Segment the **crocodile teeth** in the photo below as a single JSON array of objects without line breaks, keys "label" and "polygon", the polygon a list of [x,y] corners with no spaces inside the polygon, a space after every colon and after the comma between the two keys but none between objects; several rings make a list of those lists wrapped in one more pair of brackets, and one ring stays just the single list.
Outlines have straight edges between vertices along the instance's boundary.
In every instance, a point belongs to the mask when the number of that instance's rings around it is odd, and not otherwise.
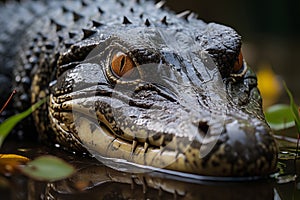
[{"label": "crocodile teeth", "polygon": [[132,145],[131,151],[131,155],[133,155],[135,150],[136,150],[137,145],[137,141],[135,140],[133,140]]},{"label": "crocodile teeth", "polygon": [[144,144],[144,149],[146,153],[147,151],[147,150],[149,146],[149,145],[146,141]]},{"label": "crocodile teeth", "polygon": [[145,179],[145,177],[143,177],[141,183],[142,181],[143,193],[146,194],[147,192],[147,187],[148,189],[147,183]]}]

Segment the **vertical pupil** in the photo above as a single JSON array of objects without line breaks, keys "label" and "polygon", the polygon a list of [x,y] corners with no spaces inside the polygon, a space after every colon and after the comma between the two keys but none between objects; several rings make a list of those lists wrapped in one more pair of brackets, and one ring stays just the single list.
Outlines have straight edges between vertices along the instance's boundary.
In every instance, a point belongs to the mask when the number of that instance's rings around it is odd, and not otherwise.
[{"label": "vertical pupil", "polygon": [[121,73],[124,68],[125,64],[125,56],[122,56],[120,64],[120,71]]},{"label": "vertical pupil", "polygon": [[[125,75],[127,76],[129,74],[131,74],[130,70],[134,68],[134,63],[129,56],[124,53],[120,52],[116,54],[115,54],[112,59],[111,64],[111,69],[114,73],[116,75],[119,77],[121,77]],[[127,75],[126,74],[126,73],[129,73]]]}]

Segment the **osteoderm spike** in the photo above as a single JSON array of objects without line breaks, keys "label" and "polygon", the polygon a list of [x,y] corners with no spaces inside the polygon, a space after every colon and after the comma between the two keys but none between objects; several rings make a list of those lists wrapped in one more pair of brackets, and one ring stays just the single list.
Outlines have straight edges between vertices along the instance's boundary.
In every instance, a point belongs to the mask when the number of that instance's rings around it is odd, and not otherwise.
[{"label": "osteoderm spike", "polygon": [[198,14],[194,12],[193,11],[190,15],[190,18],[194,18],[194,19],[198,18]]},{"label": "osteoderm spike", "polygon": [[81,3],[83,7],[86,7],[88,4],[83,0],[81,2]]},{"label": "osteoderm spike", "polygon": [[99,6],[98,8],[98,12],[101,14],[105,13],[104,12]]},{"label": "osteoderm spike", "polygon": [[184,11],[180,13],[179,12],[176,16],[179,18],[183,18],[188,21],[189,16],[191,15],[191,11],[187,10],[185,11]]},{"label": "osteoderm spike", "polygon": [[69,9],[64,6],[62,6],[62,9],[63,13],[66,13],[70,11]]},{"label": "osteoderm spike", "polygon": [[76,21],[81,20],[79,19],[83,18],[83,16],[75,12],[72,12],[73,16],[73,20]]},{"label": "osteoderm spike", "polygon": [[126,16],[124,16],[123,20],[123,24],[132,24]]},{"label": "osteoderm spike", "polygon": [[158,9],[163,8],[166,2],[167,1],[162,0],[160,1],[159,2],[155,4],[155,7]]},{"label": "osteoderm spike", "polygon": [[76,36],[78,34],[74,32],[70,32],[68,33],[70,38],[72,38]]},{"label": "osteoderm spike", "polygon": [[57,23],[55,24],[56,26],[56,31],[58,31],[62,30],[65,26]]},{"label": "osteoderm spike", "polygon": [[62,35],[58,35],[58,41],[61,42],[63,41],[64,37]]},{"label": "osteoderm spike", "polygon": [[148,27],[152,24],[150,22],[147,18],[144,24]]},{"label": "osteoderm spike", "polygon": [[59,27],[57,22],[53,19],[51,17],[50,22],[50,24],[56,26],[56,31],[58,31],[62,29],[62,27]]},{"label": "osteoderm spike", "polygon": [[45,48],[48,49],[53,49],[55,46],[55,44],[51,42],[47,42],[46,44],[45,42]]},{"label": "osteoderm spike", "polygon": [[55,25],[56,26],[56,30],[57,32],[64,28],[65,26],[56,22],[54,19],[50,19],[50,24]]},{"label": "osteoderm spike", "polygon": [[51,18],[50,19],[50,23],[51,25],[56,24],[55,20]]},{"label": "osteoderm spike", "polygon": [[85,39],[98,32],[96,30],[86,29],[82,29],[82,30],[84,34],[83,40],[84,39]]},{"label": "osteoderm spike", "polygon": [[70,42],[66,41],[68,42],[64,42],[65,47],[67,48],[71,47],[74,43],[75,42],[68,41]]},{"label": "osteoderm spike", "polygon": [[164,17],[161,21],[163,24],[168,25],[167,18],[167,16],[164,16]]},{"label": "osteoderm spike", "polygon": [[117,1],[123,8],[125,6],[124,2],[120,0],[117,0]]},{"label": "osteoderm spike", "polygon": [[42,40],[45,41],[49,38],[45,35],[41,34]]},{"label": "osteoderm spike", "polygon": [[93,26],[95,27],[99,27],[103,25],[102,23],[94,20],[92,20]]}]

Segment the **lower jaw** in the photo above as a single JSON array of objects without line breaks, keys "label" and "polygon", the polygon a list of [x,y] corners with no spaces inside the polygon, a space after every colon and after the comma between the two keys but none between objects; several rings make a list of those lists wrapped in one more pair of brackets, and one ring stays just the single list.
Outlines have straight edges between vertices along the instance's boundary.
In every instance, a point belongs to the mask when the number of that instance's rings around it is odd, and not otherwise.
[{"label": "lower jaw", "polygon": [[103,162],[109,160],[108,164],[109,166],[117,169],[135,173],[137,172],[136,168],[127,167],[120,167],[120,163],[129,165],[126,166],[137,166],[141,169],[153,170],[153,167],[156,171],[169,170],[178,173],[198,174],[202,176],[235,177],[240,177],[244,176],[251,177],[263,177],[269,173],[263,172],[248,173],[242,171],[238,172],[232,171],[232,166],[220,163],[220,166],[203,165],[204,159],[193,159],[195,156],[200,154],[200,150],[192,149],[189,145],[184,152],[180,153],[175,151],[171,151],[166,148],[155,148],[150,146],[146,150],[141,144],[134,145],[113,135],[106,127],[99,126],[98,123],[83,117],[74,117],[79,139],[84,147],[94,156]]}]

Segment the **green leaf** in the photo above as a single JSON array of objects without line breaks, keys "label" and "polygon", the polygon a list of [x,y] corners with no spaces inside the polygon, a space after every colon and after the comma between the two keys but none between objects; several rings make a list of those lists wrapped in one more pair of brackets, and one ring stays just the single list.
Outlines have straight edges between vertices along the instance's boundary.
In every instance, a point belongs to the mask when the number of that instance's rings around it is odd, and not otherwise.
[{"label": "green leaf", "polygon": [[3,142],[7,136],[17,123],[21,121],[21,120],[25,118],[44,103],[46,102],[46,98],[44,98],[44,99],[36,103],[30,107],[30,108],[23,112],[13,116],[7,119],[1,124],[0,125],[0,147],[1,147]]},{"label": "green leaf", "polygon": [[43,181],[55,181],[63,179],[68,177],[74,173],[75,171],[74,167],[67,163],[61,159],[53,156],[41,156],[32,161],[29,162],[23,167],[19,169],[26,175],[36,180]]},{"label": "green leaf", "polygon": [[294,99],[292,95],[292,94],[284,82],[284,86],[287,93],[290,99],[290,109],[292,110],[293,116],[298,132],[299,134],[300,132],[300,118],[298,108],[299,107],[295,104]]},{"label": "green leaf", "polygon": [[295,126],[295,123],[292,111],[291,110],[289,105],[282,104],[278,104],[268,108],[265,113],[265,116],[268,123],[272,129],[277,131]]}]

